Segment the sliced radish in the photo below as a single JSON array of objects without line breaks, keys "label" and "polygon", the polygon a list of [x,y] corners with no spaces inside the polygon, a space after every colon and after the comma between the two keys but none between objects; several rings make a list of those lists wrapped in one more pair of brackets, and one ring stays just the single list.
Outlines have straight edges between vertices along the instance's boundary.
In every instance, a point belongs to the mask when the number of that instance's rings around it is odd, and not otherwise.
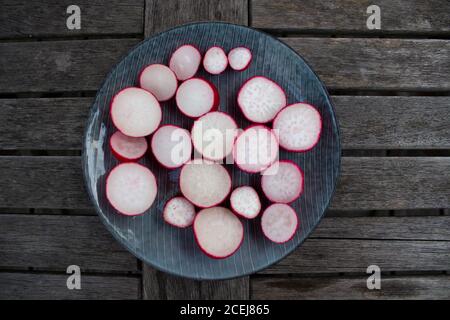
[{"label": "sliced radish", "polygon": [[255,76],[246,81],[241,88],[238,94],[238,103],[245,117],[252,122],[261,123],[265,123],[273,120],[278,112],[285,107],[287,102],[284,90],[277,84],[273,81],[263,76]]},{"label": "sliced radish", "polygon": [[230,197],[230,203],[232,208],[235,213],[243,217],[248,219],[252,219],[256,217],[259,213],[261,209],[261,203],[258,195],[254,188],[247,186],[242,186],[233,190]]},{"label": "sliced radish", "polygon": [[228,54],[228,58],[229,64],[231,68],[237,71],[241,71],[246,69],[249,66],[252,59],[252,55],[251,51],[247,48],[243,47],[239,47],[232,49]]},{"label": "sliced radish", "polygon": [[190,226],[193,222],[196,214],[194,206],[187,199],[183,197],[174,197],[168,201],[165,205],[163,212],[163,216],[165,221],[171,225],[176,227],[183,228]]},{"label": "sliced radish", "polygon": [[122,90],[117,94],[114,97],[111,104],[111,110],[110,110],[113,123],[121,132],[130,137],[141,137],[146,136],[155,131],[161,122],[162,114],[159,102],[157,100],[151,93],[143,89],[133,87],[129,87]]},{"label": "sliced radish", "polygon": [[292,239],[298,227],[298,218],[296,213],[293,208],[286,204],[281,204],[278,203],[270,205],[262,214],[261,222],[262,230],[265,236],[270,240],[276,243],[284,243]]},{"label": "sliced radish", "polygon": [[202,209],[197,215],[194,221],[194,232],[196,241],[202,251],[210,257],[217,259],[222,259],[230,256],[237,251],[243,241],[244,231],[242,223],[229,209],[222,207],[211,207],[213,208]]},{"label": "sliced radish", "polygon": [[163,125],[153,135],[151,141],[151,150],[157,161],[163,166],[169,169],[179,168],[191,158],[192,148],[190,135],[188,131],[179,127],[172,125]]},{"label": "sliced radish", "polygon": [[289,203],[295,200],[299,197],[303,190],[304,177],[302,172],[298,165],[291,161],[285,160],[274,162],[269,168],[265,170],[261,179],[261,184],[263,192],[270,201],[280,203]]},{"label": "sliced radish", "polygon": [[137,163],[128,162],[120,164],[111,170],[106,181],[106,196],[111,205],[119,212],[125,215],[130,216],[138,215],[143,213],[150,208],[154,201],[157,193],[157,186],[155,177],[149,169]]},{"label": "sliced radish", "polygon": [[279,112],[273,123],[273,128],[277,135],[278,135],[280,146],[289,151],[298,151],[298,152],[310,150],[318,143],[322,128],[322,119],[320,114],[317,109],[310,105],[305,103],[297,103],[288,106]]},{"label": "sliced radish", "polygon": [[217,205],[226,199],[231,189],[231,179],[227,170],[221,165],[210,161],[199,159],[195,159],[185,164],[181,170],[180,177],[180,189],[183,195],[196,206],[203,208],[211,207]]},{"label": "sliced radish", "polygon": [[201,55],[198,49],[191,45],[183,45],[176,50],[172,55],[170,59],[169,64],[170,69],[174,72],[178,80],[185,80],[193,77],[196,73],[198,69],[201,62]]},{"label": "sliced radish", "polygon": [[206,71],[211,74],[216,75],[221,73],[225,70],[228,65],[228,60],[227,56],[222,48],[217,46],[212,46],[214,47],[209,48],[205,54],[203,60],[203,65]]},{"label": "sliced radish", "polygon": [[140,87],[150,92],[155,96],[158,101],[166,101],[173,97],[177,89],[178,83],[177,79],[174,72],[166,66],[159,64],[152,64],[143,69],[139,77]]},{"label": "sliced radish", "polygon": [[188,80],[187,80],[180,85],[176,93],[176,102],[178,107],[182,113],[189,117],[197,118],[219,106],[219,95],[215,86],[210,82],[206,80],[198,78],[193,78]]},{"label": "sliced radish", "polygon": [[135,161],[139,159],[144,155],[148,148],[147,140],[143,137],[131,137],[124,135],[121,131],[117,131],[110,137],[110,147],[113,154],[118,160],[123,161]]}]

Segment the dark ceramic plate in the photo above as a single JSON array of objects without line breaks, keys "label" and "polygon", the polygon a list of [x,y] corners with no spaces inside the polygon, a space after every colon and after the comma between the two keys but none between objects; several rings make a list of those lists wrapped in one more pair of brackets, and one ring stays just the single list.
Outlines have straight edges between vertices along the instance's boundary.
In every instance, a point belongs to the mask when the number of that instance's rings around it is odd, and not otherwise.
[{"label": "dark ceramic plate", "polygon": [[[263,269],[285,257],[304,241],[322,218],[334,191],[340,168],[340,144],[338,128],[332,104],[324,86],[317,76],[301,57],[290,48],[275,38],[247,27],[221,23],[196,23],[175,28],[148,39],[136,46],[109,74],[96,96],[87,125],[84,143],[83,166],[86,185],[92,201],[101,219],[113,236],[138,258],[160,270],[176,275],[197,279],[224,279],[246,275]],[[243,116],[236,104],[237,91],[245,80],[256,75],[264,75],[274,80],[285,89],[289,103],[308,102],[317,107],[323,118],[323,131],[320,141],[313,150],[305,153],[280,152],[280,159],[294,160],[305,172],[305,183],[303,195],[292,204],[299,217],[300,223],[299,229],[292,240],[282,245],[272,243],[263,236],[260,226],[260,218],[244,222],[245,238],[241,247],[233,256],[222,260],[214,260],[203,254],[195,243],[192,228],[180,229],[169,226],[163,221],[162,210],[166,201],[179,193],[178,180],[179,170],[170,171],[161,167],[148,156],[141,161],[155,173],[158,183],[158,195],[152,207],[142,216],[126,217],[119,214],[111,207],[105,197],[105,181],[107,173],[118,163],[109,150],[108,139],[115,130],[109,116],[109,107],[112,97],[123,88],[137,85],[138,72],[145,66],[152,63],[167,63],[172,52],[181,45],[186,43],[195,44],[203,53],[213,45],[222,46],[226,52],[237,46],[246,46],[253,52],[253,61],[247,70],[239,72],[228,69],[221,75],[213,76],[202,70],[197,74],[213,82],[219,90],[221,100],[220,109],[234,117],[241,128],[251,125]],[[163,123],[171,123],[190,129],[193,122],[178,111],[173,99],[163,105]],[[227,169],[231,172],[234,186],[250,184],[260,191],[260,176],[256,174],[247,174],[228,164]],[[267,201],[263,199],[263,206],[268,206]]]}]

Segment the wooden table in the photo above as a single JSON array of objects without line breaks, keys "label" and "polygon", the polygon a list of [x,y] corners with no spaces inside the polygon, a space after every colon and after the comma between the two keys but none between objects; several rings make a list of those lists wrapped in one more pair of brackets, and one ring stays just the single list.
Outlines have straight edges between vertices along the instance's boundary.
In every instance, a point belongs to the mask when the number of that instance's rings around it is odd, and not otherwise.
[{"label": "wooden table", "polygon": [[[50,1],[0,0],[0,298],[129,298],[133,299],[214,298],[271,299],[365,298],[450,298],[450,214],[450,119],[450,2],[446,0],[376,0],[381,9],[381,30],[368,30],[366,26],[368,0],[313,1],[309,0],[78,0],[73,2],[81,8],[82,25],[80,30],[67,30],[66,25],[66,8],[73,1]],[[343,151],[342,174],[332,205],[318,228],[302,246],[281,262],[255,275],[228,281],[199,282],[172,277],[144,265],[113,240],[96,215],[84,191],[80,158],[83,129],[93,97],[108,71],[131,47],[152,34],[182,23],[206,20],[221,20],[255,27],[279,37],[306,58],[328,87],[336,107],[341,130]],[[66,268],[74,263],[82,269],[82,290],[66,289]],[[368,290],[366,269],[370,264],[381,267],[381,290]]]}]

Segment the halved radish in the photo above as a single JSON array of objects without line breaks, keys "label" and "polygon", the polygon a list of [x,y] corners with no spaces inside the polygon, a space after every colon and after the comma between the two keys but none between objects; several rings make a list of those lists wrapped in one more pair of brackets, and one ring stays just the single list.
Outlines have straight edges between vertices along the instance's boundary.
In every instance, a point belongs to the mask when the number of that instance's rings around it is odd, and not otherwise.
[{"label": "halved radish", "polygon": [[111,170],[106,181],[106,196],[111,205],[119,212],[125,215],[132,216],[141,214],[150,208],[154,201],[157,193],[157,186],[155,177],[149,169],[139,164],[130,162],[120,164]]},{"label": "halved radish", "polygon": [[110,110],[113,123],[121,132],[130,137],[141,137],[146,136],[155,131],[161,122],[162,114],[159,102],[157,100],[150,92],[140,88],[129,87],[122,90],[114,96],[111,105],[111,110]]},{"label": "halved radish", "polygon": [[205,54],[203,60],[203,65],[206,71],[211,74],[216,75],[222,73],[226,68],[228,64],[228,60],[227,56],[222,48],[217,46],[212,46],[214,47],[209,48]]},{"label": "halved radish", "polygon": [[211,207],[213,208],[202,209],[197,215],[194,221],[194,234],[197,243],[203,252],[210,257],[217,259],[222,259],[230,256],[237,251],[242,243],[244,235],[244,230],[241,222],[229,209],[222,207]]},{"label": "halved radish", "polygon": [[251,78],[244,83],[239,91],[237,101],[245,117],[252,122],[261,123],[265,123],[273,120],[279,111],[286,106],[287,101],[284,90],[277,84],[273,81],[263,76],[256,76]]},{"label": "halved radish", "polygon": [[279,139],[280,146],[289,151],[296,151],[298,152],[307,151],[313,148],[318,142],[321,134],[322,126],[322,119],[320,114],[317,109],[310,105],[305,103],[297,103],[288,106],[279,112],[273,123],[273,128]]},{"label": "halved radish", "polygon": [[297,199],[303,191],[304,177],[302,172],[298,165],[291,161],[287,160],[282,160],[274,163],[269,168],[265,170],[261,179],[261,184],[263,192],[270,201],[280,203],[289,203]]},{"label": "halved radish", "polygon": [[183,45],[176,50],[172,55],[170,59],[169,64],[170,69],[174,72],[178,80],[185,80],[193,77],[196,73],[198,69],[201,62],[201,55],[198,49],[192,45]]},{"label": "halved radish", "polygon": [[183,228],[190,226],[193,222],[196,214],[194,206],[187,199],[183,197],[174,197],[168,201],[165,205],[163,212],[163,217],[166,222],[171,225],[176,227]]},{"label": "halved radish", "polygon": [[118,160],[123,161],[135,161],[139,159],[144,155],[148,148],[147,140],[143,137],[131,137],[124,135],[121,131],[117,131],[110,137],[110,147],[113,154]]},{"label": "halved radish", "polygon": [[251,51],[247,48],[243,47],[239,47],[232,49],[228,54],[228,61],[231,68],[237,71],[241,71],[247,69],[250,64],[252,59],[252,55]]},{"label": "halved radish", "polygon": [[220,204],[229,194],[231,187],[231,179],[227,170],[222,165],[209,161],[200,159],[196,159],[188,162],[182,167],[179,180],[181,192],[187,199],[195,205],[202,208],[208,208]]},{"label": "halved radish", "polygon": [[204,79],[197,78],[193,78],[183,82],[179,87],[176,93],[176,103],[181,112],[187,116],[193,118],[197,118],[219,106],[219,95],[215,86],[210,82]]},{"label": "halved radish", "polygon": [[296,213],[293,208],[286,204],[281,204],[278,203],[270,205],[262,214],[261,222],[262,230],[265,236],[270,240],[276,243],[284,243],[292,239],[298,227],[298,218]]},{"label": "halved radish", "polygon": [[151,150],[157,161],[163,166],[169,169],[179,168],[191,158],[192,151],[192,147],[190,135],[188,131],[177,126],[171,125],[162,125],[153,135],[151,141]]},{"label": "halved radish", "polygon": [[150,92],[155,96],[158,101],[166,101],[173,97],[177,89],[178,83],[175,73],[171,69],[164,65],[158,64],[151,64],[143,69],[139,77],[140,87]]},{"label": "halved radish", "polygon": [[232,208],[235,213],[243,217],[248,219],[252,219],[256,217],[259,213],[261,209],[261,203],[258,195],[254,188],[247,186],[242,186],[233,190],[230,197],[230,203]]}]

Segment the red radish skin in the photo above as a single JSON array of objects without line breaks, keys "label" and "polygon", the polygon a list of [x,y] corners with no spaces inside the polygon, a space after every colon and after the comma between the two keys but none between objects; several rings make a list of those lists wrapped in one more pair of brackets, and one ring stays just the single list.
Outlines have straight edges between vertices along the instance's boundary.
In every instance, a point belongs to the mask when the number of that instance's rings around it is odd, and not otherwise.
[{"label": "red radish skin", "polygon": [[238,71],[242,71],[248,68],[249,67],[252,60],[252,54],[250,50],[248,48],[244,47],[239,47],[232,49],[228,54],[228,60],[230,67],[234,70]]},{"label": "red radish skin", "polygon": [[205,54],[203,60],[203,65],[205,70],[210,74],[217,75],[223,72],[227,68],[228,64],[228,60],[227,56],[222,48],[217,46],[212,46],[214,47],[209,48]]},{"label": "red radish skin", "polygon": [[199,50],[195,46],[191,45],[183,45],[176,50],[172,55],[169,62],[169,67],[175,74],[178,80],[183,81],[192,78],[196,74],[201,62],[201,55]]},{"label": "red radish skin", "polygon": [[267,238],[273,242],[280,244],[284,243],[290,240],[294,237],[296,231],[299,223],[297,215],[293,208],[286,204],[275,203],[269,206],[263,213],[261,219],[261,224],[263,233]]},{"label": "red radish skin", "polygon": [[180,167],[188,161],[190,160],[192,152],[192,145],[190,135],[188,131],[177,126],[171,125],[162,125],[153,135],[151,141],[151,149],[154,156],[159,163],[164,167],[168,169],[174,169]]},{"label": "red radish skin", "polygon": [[142,137],[130,137],[125,135],[119,131],[116,131],[110,138],[109,142],[110,144],[110,148],[113,154],[118,160],[123,162],[132,161],[136,161],[140,159],[146,152],[148,148],[148,144],[146,138]]},{"label": "red radish skin", "polygon": [[252,219],[258,216],[261,209],[261,203],[258,195],[254,188],[247,186],[242,186],[233,190],[230,197],[230,204],[233,212],[242,217],[248,219]]},{"label": "red radish skin", "polygon": [[171,69],[164,65],[160,64],[151,64],[143,69],[140,74],[139,79],[140,87],[150,92],[155,96],[158,101],[163,102],[168,100],[172,98],[175,94],[178,86],[178,82],[175,73]]},{"label": "red radish skin", "polygon": [[171,225],[175,227],[184,228],[188,227],[192,225],[196,214],[195,208],[186,198],[178,196],[171,199],[166,203],[163,212],[163,217],[166,222]]},{"label": "red radish skin", "polygon": [[176,93],[176,102],[179,109],[183,114],[191,118],[197,118],[217,108],[219,104],[219,96],[217,88],[210,82],[204,79],[198,78],[191,78],[191,79],[184,81],[179,87]]}]

